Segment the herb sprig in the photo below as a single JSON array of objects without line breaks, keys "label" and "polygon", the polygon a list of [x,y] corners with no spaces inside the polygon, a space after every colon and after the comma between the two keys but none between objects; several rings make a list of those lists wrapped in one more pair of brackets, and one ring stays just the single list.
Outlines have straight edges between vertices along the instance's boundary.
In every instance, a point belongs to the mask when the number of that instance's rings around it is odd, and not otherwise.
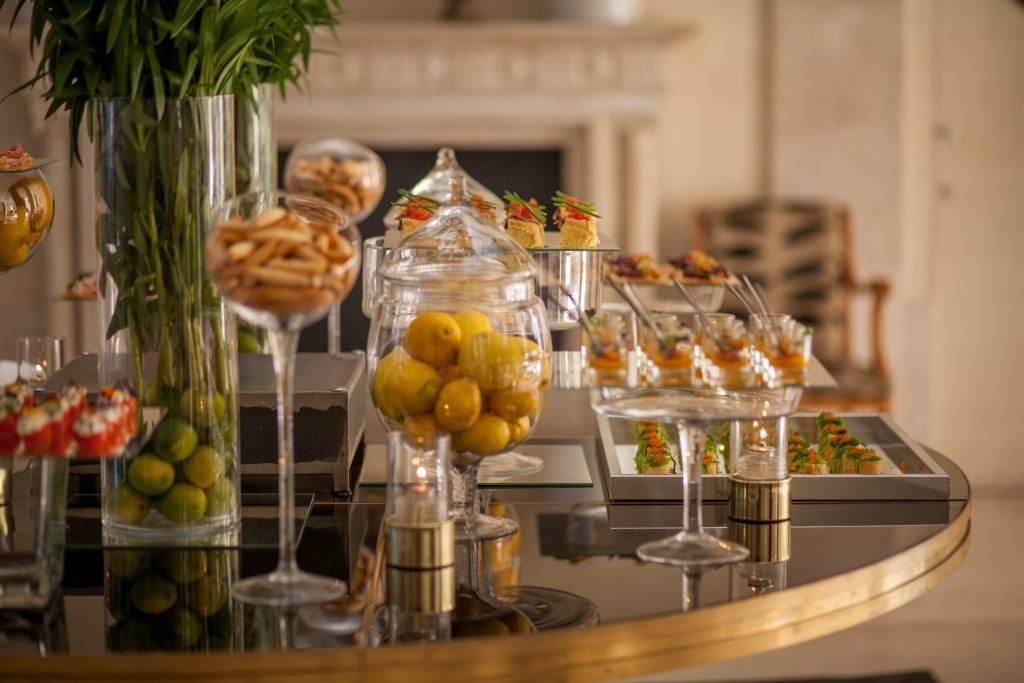
[{"label": "herb sprig", "polygon": [[546,223],[547,213],[546,207],[538,203],[534,200],[526,201],[517,193],[506,190],[503,195],[506,205],[511,208],[514,203],[522,206],[533,216],[535,220],[543,225]]},{"label": "herb sprig", "polygon": [[415,194],[405,189],[399,189],[398,192],[402,199],[391,202],[391,206],[403,207],[410,206],[422,208],[429,210],[432,212],[440,206],[440,202],[432,198]]},{"label": "herb sprig", "polygon": [[[322,26],[334,31],[340,10],[340,0],[181,0],[173,4],[162,0],[78,0],[57,2],[38,1],[31,4],[30,50],[42,49],[36,74],[10,94],[44,83],[44,98],[49,101],[47,119],[61,110],[68,111],[71,157],[79,160],[79,136],[83,121],[89,120],[88,132],[92,137],[90,109],[95,98],[124,98],[134,103],[144,99],[155,99],[157,117],[162,116],[167,99],[227,94],[250,98],[254,85],[298,83],[310,64],[313,31]],[[15,0],[12,27],[27,0]],[[0,0],[1,11],[8,0]]]},{"label": "herb sprig", "polygon": [[556,191],[556,195],[552,199],[552,203],[558,207],[563,207],[572,208],[597,218],[602,218],[597,212],[593,204],[589,202],[583,202],[574,197],[571,197],[560,191]]}]

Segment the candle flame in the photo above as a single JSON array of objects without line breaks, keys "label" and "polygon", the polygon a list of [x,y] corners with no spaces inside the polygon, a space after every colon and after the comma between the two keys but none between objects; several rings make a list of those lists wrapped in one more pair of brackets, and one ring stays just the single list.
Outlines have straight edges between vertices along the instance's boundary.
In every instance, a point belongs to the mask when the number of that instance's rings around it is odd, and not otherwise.
[{"label": "candle flame", "polygon": [[760,438],[762,442],[762,443],[766,442],[767,434],[766,429],[762,428],[759,433]]},{"label": "candle flame", "polygon": [[416,474],[417,478],[421,481],[426,480],[427,472],[426,468],[421,465],[416,470]]}]

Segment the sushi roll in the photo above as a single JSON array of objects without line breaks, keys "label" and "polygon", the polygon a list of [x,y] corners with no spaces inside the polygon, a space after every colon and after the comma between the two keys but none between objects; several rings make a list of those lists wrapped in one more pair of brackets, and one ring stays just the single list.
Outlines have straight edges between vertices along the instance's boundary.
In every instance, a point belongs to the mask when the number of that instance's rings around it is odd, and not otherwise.
[{"label": "sushi roll", "polygon": [[845,431],[845,424],[844,419],[830,412],[826,411],[819,414],[816,420],[816,424],[819,446],[826,440],[827,435]]},{"label": "sushi roll", "polygon": [[544,226],[546,222],[546,207],[539,204],[535,199],[525,200],[516,193],[506,191],[503,197],[506,203],[506,230],[510,237],[526,249],[544,247]]},{"label": "sushi roll", "polygon": [[31,407],[22,411],[17,421],[17,432],[23,444],[25,455],[44,455],[52,452],[52,441],[53,430],[50,417],[45,409],[41,407]]},{"label": "sushi roll", "polygon": [[51,442],[50,453],[57,455],[64,455],[72,442],[72,424],[69,420],[71,414],[66,400],[58,396],[47,399],[42,406],[45,410],[50,420],[51,432]]},{"label": "sushi roll", "polygon": [[69,413],[68,418],[69,428],[72,426],[75,420],[88,406],[87,395],[86,389],[81,385],[75,382],[71,382],[61,389],[60,395],[67,403]]},{"label": "sushi roll", "polygon": [[561,236],[560,247],[567,249],[592,249],[598,246],[597,221],[600,217],[597,213],[592,203],[582,201],[577,198],[566,195],[559,191],[552,199],[553,203],[556,208],[552,216],[553,222],[559,229]]},{"label": "sushi roll", "polygon": [[702,469],[705,474],[717,474],[722,473],[720,470],[720,464],[717,457],[717,446],[712,450],[705,449],[702,455]]},{"label": "sushi roll", "polygon": [[831,470],[828,462],[823,458],[812,448],[808,448],[801,457],[802,469],[803,473],[811,475],[825,474],[829,474]]},{"label": "sushi roll", "polygon": [[94,408],[89,408],[81,413],[74,423],[73,430],[73,435],[77,448],[78,455],[107,455],[110,451],[108,437],[109,429],[102,415]]},{"label": "sushi roll", "polygon": [[845,474],[858,474],[859,461],[863,454],[864,446],[853,436],[849,441],[841,445],[838,449],[839,457],[841,464],[841,472]]},{"label": "sushi roll", "polygon": [[876,474],[881,474],[881,459],[874,450],[866,446],[862,445],[856,447],[858,456],[857,461],[857,473],[869,475]]},{"label": "sushi roll", "polygon": [[19,410],[27,408],[33,407],[34,403],[33,391],[29,385],[20,381],[5,385],[4,390],[4,395],[13,398],[18,405]]},{"label": "sushi roll", "polygon": [[650,421],[639,421],[635,428],[638,444],[634,460],[637,474],[667,474],[673,472],[674,464],[667,438],[667,433],[663,425]]},{"label": "sushi roll", "polygon": [[13,397],[5,396],[0,398],[0,455],[14,455],[20,446],[21,440],[17,430],[17,425],[20,405]]},{"label": "sushi roll", "polygon": [[803,455],[806,450],[811,448],[810,442],[794,430],[790,429],[788,433],[787,458],[788,472],[796,472],[801,471],[801,466],[796,462],[798,458]]},{"label": "sushi roll", "polygon": [[470,198],[470,202],[474,209],[488,220],[488,221],[497,226],[497,205],[488,201],[479,194],[473,194]]},{"label": "sushi roll", "polygon": [[398,206],[402,208],[402,212],[399,217],[402,234],[407,235],[432,217],[439,206],[439,202],[431,198],[415,195],[407,190],[399,190],[402,199],[392,203],[393,206]]}]

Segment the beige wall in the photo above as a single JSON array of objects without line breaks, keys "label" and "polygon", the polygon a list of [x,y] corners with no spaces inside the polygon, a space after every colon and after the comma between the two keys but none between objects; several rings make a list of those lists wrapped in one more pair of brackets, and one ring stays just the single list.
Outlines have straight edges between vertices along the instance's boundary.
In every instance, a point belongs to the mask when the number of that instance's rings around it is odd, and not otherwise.
[{"label": "beige wall", "polygon": [[692,27],[692,32],[670,49],[665,60],[666,83],[664,125],[658,133],[662,179],[661,221],[662,229],[660,244],[663,255],[676,255],[691,245],[690,214],[699,203],[750,197],[764,192],[763,27],[765,4],[756,0],[648,0],[645,4],[643,21]]},{"label": "beige wall", "polygon": [[[34,92],[24,92],[0,102],[1,146],[22,142],[35,157],[57,158],[57,162],[47,167],[45,173],[54,196],[55,208],[54,222],[47,240],[39,246],[33,258],[25,265],[0,277],[0,359],[14,359],[16,339],[21,336],[60,335],[70,340],[69,355],[77,354],[80,348],[75,346],[74,312],[72,307],[84,304],[55,303],[51,301],[75,275],[74,255],[77,238],[73,228],[80,222],[71,206],[70,177],[64,118],[41,123],[45,108],[34,107],[41,91],[38,87]],[[6,9],[0,16],[0,65],[0,98],[25,81],[29,74],[23,67],[28,45],[7,37],[8,13]]]},{"label": "beige wall", "polygon": [[929,368],[934,381],[930,412],[933,444],[955,456],[975,484],[1024,489],[1024,461],[1019,434],[1021,397],[1024,381],[1024,269],[1020,263],[1024,248],[1024,6],[1007,0],[988,0],[970,3],[944,0],[937,15],[940,51],[937,84],[940,141],[937,146],[935,232],[931,286],[937,310],[927,334],[933,341]]}]

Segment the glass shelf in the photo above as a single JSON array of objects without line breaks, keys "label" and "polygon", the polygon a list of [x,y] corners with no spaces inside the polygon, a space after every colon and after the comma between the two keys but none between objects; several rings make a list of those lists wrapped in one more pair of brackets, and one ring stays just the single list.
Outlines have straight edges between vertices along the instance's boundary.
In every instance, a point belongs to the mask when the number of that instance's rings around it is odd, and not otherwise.
[{"label": "glass shelf", "polygon": [[[74,494],[69,499],[67,511],[67,534],[66,541],[68,550],[97,550],[114,546],[120,549],[137,547],[150,549],[180,547],[182,543],[160,539],[148,539],[137,536],[105,536],[101,521],[100,494]],[[276,550],[278,541],[277,520],[277,498],[276,494],[252,493],[242,493],[241,498],[241,516],[240,533],[235,533],[230,529],[214,535],[209,539],[191,539],[207,548],[255,550]],[[313,505],[314,495],[307,493],[296,494],[296,524],[297,534],[300,538]]]}]

